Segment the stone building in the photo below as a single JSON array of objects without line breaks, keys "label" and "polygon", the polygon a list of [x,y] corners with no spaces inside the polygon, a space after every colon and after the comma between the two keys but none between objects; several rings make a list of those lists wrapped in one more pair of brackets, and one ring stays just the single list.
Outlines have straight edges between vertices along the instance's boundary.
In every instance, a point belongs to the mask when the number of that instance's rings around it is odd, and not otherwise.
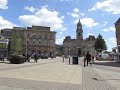
[{"label": "stone building", "polygon": [[120,62],[120,18],[113,24],[115,24],[116,34],[117,46],[113,48],[112,49],[112,54],[111,52],[112,58],[113,60],[119,62]]},{"label": "stone building", "polygon": [[0,57],[7,57],[9,53],[9,40],[7,39],[2,38],[2,36],[0,36]]},{"label": "stone building", "polygon": [[11,29],[5,28],[7,29],[2,29],[1,31],[1,35],[4,36],[5,39],[11,39],[12,31],[12,29]]},{"label": "stone building", "polygon": [[[11,51],[14,51],[14,42],[15,44],[14,39],[16,34],[18,34],[22,41],[23,50],[23,54],[24,52],[25,54],[29,52],[30,52],[31,55],[34,52],[38,54],[39,55],[51,56],[49,55],[53,54],[54,56],[55,52],[55,46],[56,32],[52,31],[50,31],[50,27],[40,26],[33,26],[31,27],[24,28],[22,27],[13,27],[13,29],[11,29],[11,33],[12,31],[10,40],[11,42]],[[2,35],[4,35],[3,33]]]},{"label": "stone building", "polygon": [[120,17],[115,23],[116,33],[117,45],[120,45]]},{"label": "stone building", "polygon": [[76,35],[76,39],[71,39],[71,37],[69,36],[65,37],[64,42],[63,40],[64,54],[67,55],[80,56],[84,55],[88,52],[89,52],[93,55],[97,54],[96,53],[94,48],[95,42],[96,40],[94,36],[90,35],[89,36],[88,38],[84,39],[83,38],[83,34],[82,25],[80,21],[80,18],[79,21],[77,24]]}]

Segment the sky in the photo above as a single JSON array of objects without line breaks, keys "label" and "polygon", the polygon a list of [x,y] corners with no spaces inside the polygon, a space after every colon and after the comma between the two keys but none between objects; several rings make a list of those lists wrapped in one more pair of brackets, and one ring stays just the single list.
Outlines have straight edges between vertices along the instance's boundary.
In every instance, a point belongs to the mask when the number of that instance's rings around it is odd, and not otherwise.
[{"label": "sky", "polygon": [[0,29],[9,28],[16,27],[14,26],[21,27],[26,27],[34,25],[43,26],[47,26],[51,28],[51,31],[55,31],[57,32],[56,37],[56,44],[63,44],[63,39],[67,36],[71,36],[71,38],[76,38],[76,25],[79,19],[81,20],[83,32],[83,37],[84,39],[88,37],[89,35],[93,35],[97,38],[98,35],[101,34],[106,42],[108,50],[109,51],[111,51],[114,46],[115,48],[116,44],[116,40],[115,27],[114,23],[120,18],[120,0],[0,0]]}]

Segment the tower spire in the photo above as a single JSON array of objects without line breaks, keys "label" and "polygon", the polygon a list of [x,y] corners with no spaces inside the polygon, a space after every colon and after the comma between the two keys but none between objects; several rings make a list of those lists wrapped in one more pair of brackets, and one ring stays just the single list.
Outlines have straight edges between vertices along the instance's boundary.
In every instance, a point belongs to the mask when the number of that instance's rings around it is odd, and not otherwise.
[{"label": "tower spire", "polygon": [[79,22],[80,24],[80,20],[79,18]]},{"label": "tower spire", "polygon": [[82,25],[80,21],[80,18],[78,24],[77,22],[77,27],[79,26],[83,26]]}]

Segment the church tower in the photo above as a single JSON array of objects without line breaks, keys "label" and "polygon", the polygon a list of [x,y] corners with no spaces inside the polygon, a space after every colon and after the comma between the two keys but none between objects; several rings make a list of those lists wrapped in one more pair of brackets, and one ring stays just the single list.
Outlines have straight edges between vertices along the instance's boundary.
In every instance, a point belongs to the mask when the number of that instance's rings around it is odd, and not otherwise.
[{"label": "church tower", "polygon": [[76,37],[77,40],[83,40],[83,34],[82,25],[80,21],[80,18],[79,21],[77,24]]},{"label": "church tower", "polygon": [[77,24],[76,36],[77,48],[76,52],[78,56],[82,56],[83,54],[83,45],[82,47],[83,43],[83,34],[82,25],[80,21],[80,18],[79,21]]}]

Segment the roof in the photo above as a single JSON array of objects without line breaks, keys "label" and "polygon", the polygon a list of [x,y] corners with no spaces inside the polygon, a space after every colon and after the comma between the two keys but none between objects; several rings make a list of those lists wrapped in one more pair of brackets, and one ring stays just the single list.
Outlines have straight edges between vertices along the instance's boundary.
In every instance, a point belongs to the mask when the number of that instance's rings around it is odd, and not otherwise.
[{"label": "roof", "polygon": [[114,23],[117,24],[120,22],[120,18]]}]

